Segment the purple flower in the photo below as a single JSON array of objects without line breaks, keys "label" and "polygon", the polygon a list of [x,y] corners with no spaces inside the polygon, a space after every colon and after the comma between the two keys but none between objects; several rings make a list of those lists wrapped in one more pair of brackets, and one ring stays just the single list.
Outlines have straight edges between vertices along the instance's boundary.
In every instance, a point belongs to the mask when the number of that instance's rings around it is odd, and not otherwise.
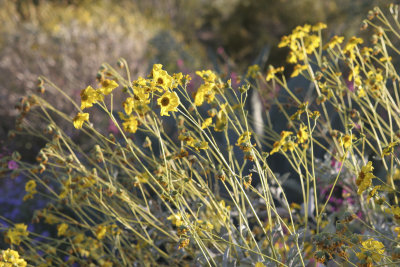
[{"label": "purple flower", "polygon": [[118,129],[112,120],[110,119],[109,121],[108,130],[110,133],[117,134],[119,133],[119,130]]},{"label": "purple flower", "polygon": [[17,162],[13,161],[14,160],[10,160],[8,163],[8,167],[10,170],[14,170],[18,169],[18,165]]},{"label": "purple flower", "polygon": [[347,80],[346,79],[346,84],[348,88],[351,92],[354,92],[355,90],[354,86],[354,82]]},{"label": "purple flower", "polygon": [[179,68],[180,69],[184,68],[184,61],[182,59],[178,59],[177,62],[177,64]]}]

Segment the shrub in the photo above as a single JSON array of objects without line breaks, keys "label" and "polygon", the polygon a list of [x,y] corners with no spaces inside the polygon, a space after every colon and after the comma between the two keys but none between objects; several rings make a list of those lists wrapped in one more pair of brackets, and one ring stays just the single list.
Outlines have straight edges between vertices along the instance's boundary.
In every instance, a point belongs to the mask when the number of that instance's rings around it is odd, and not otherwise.
[{"label": "shrub", "polygon": [[[89,86],[80,92],[81,103],[76,103],[59,88],[43,77],[44,86],[55,88],[77,111],[74,119],[56,109],[39,95],[31,95],[19,104],[21,116],[15,134],[28,134],[42,137],[47,142],[37,156],[35,164],[22,161],[15,152],[13,158],[3,156],[4,165],[13,160],[19,165],[18,170],[30,179],[26,185],[26,202],[40,194],[48,198],[48,205],[35,213],[34,221],[53,226],[57,234],[39,239],[21,223],[4,230],[6,241],[27,261],[36,265],[62,265],[66,256],[67,264],[128,265],[143,263],[150,265],[208,265],[303,266],[314,262],[368,266],[376,264],[395,265],[399,259],[400,208],[398,202],[398,168],[399,121],[398,73],[392,63],[398,53],[396,44],[398,36],[398,6],[392,4],[387,15],[376,7],[364,23],[375,30],[371,45],[364,45],[364,39],[354,37],[346,40],[336,35],[326,42],[321,37],[325,24],[299,26],[281,40],[279,47],[289,47],[288,61],[295,65],[291,79],[300,75],[312,85],[304,94],[298,94],[282,74],[283,68],[270,66],[265,76],[257,66],[250,67],[245,79],[236,90],[230,80],[224,80],[211,70],[196,71],[202,82],[192,96],[186,89],[192,77],[180,73],[168,74],[160,64],[155,64],[147,77],[131,80],[127,61],[121,60],[122,72],[106,64],[102,69],[97,89]],[[255,134],[253,122],[244,106],[251,91],[266,87],[273,91],[278,87],[287,95],[272,99],[273,108],[280,111],[279,120],[288,123],[284,130],[275,131],[277,117],[267,117],[264,135]],[[287,188],[293,181],[283,174],[288,171],[298,180],[297,189],[302,197],[302,203],[289,202]],[[79,144],[54,122],[62,118],[79,130]],[[289,170],[272,171],[270,161],[279,156],[289,165]],[[91,122],[98,116],[112,122],[108,131]],[[40,130],[27,119],[35,116],[48,125]],[[119,89],[125,94],[124,101],[115,103],[114,94]],[[96,106],[103,114],[92,112]]]}]

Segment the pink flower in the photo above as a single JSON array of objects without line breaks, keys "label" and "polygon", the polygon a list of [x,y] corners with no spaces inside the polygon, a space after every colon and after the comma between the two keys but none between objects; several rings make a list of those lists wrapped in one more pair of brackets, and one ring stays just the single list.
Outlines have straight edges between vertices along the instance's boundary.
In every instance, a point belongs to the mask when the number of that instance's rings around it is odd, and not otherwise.
[{"label": "pink flower", "polygon": [[18,169],[18,165],[17,162],[13,161],[14,160],[10,160],[8,163],[8,167],[10,170],[14,170]]},{"label": "pink flower", "polygon": [[236,72],[232,72],[230,75],[231,80],[232,84],[233,89],[234,88],[238,88],[237,87],[239,83],[238,80],[239,82],[239,78]]},{"label": "pink flower", "polygon": [[355,82],[346,80],[346,84],[348,88],[351,92],[354,92],[355,88],[354,87],[354,83]]},{"label": "pink flower", "polygon": [[184,61],[182,59],[178,59],[177,62],[178,67],[181,69],[184,67]]},{"label": "pink flower", "polygon": [[221,46],[217,48],[217,53],[221,55],[224,54],[225,51],[223,47],[222,48]]},{"label": "pink flower", "polygon": [[118,128],[117,128],[111,119],[109,121],[108,130],[109,132],[114,134],[118,134],[119,132]]},{"label": "pink flower", "polygon": [[331,163],[331,167],[333,167],[337,173],[338,171],[339,173],[340,168],[342,164],[342,162],[338,161],[334,158],[332,158]]}]

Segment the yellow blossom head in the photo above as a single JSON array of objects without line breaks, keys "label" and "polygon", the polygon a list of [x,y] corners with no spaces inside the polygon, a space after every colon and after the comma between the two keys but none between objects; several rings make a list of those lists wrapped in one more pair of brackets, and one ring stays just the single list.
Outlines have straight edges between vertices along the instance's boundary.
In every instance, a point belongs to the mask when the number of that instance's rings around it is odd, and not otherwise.
[{"label": "yellow blossom head", "polygon": [[81,91],[80,95],[81,97],[81,108],[82,110],[89,107],[92,107],[94,103],[98,101],[102,101],[104,97],[101,93],[90,86],[88,86],[88,87]]},{"label": "yellow blossom head", "polygon": [[167,112],[173,112],[177,111],[177,107],[178,107],[180,103],[178,95],[177,96],[176,92],[172,92],[166,91],[162,96],[158,98],[157,102],[160,107],[161,107],[161,113],[160,111],[161,116],[169,116],[169,113]]},{"label": "yellow blossom head", "polygon": [[99,90],[102,94],[107,95],[111,94],[113,90],[119,86],[116,81],[107,79],[106,79],[101,82],[101,88]]},{"label": "yellow blossom head", "polygon": [[89,120],[89,113],[81,113],[79,112],[73,120],[73,124],[76,129],[81,129],[83,125],[84,122]]}]

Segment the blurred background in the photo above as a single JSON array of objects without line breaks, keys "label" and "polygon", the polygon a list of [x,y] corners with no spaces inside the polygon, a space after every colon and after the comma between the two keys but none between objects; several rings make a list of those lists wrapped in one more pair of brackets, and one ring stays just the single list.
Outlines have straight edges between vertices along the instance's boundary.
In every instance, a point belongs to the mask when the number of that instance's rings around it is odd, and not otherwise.
[{"label": "blurred background", "polygon": [[[322,21],[328,24],[327,37],[337,34],[348,36],[357,33],[364,17],[375,4],[385,5],[386,1],[370,0],[298,0],[294,1],[288,0],[145,0],[0,0],[0,140],[5,140],[8,130],[13,127],[14,116],[18,113],[12,108],[21,96],[36,89],[37,76],[44,75],[71,96],[78,97],[81,89],[90,84],[95,84],[95,77],[98,69],[104,61],[114,65],[121,56],[130,64],[131,71],[134,76],[145,75],[152,63],[162,63],[169,72],[177,71],[190,72],[196,69],[205,69],[210,68],[222,72],[244,73],[249,65],[253,64],[258,56],[265,47],[271,47],[267,64],[283,65],[287,51],[275,48],[282,36],[289,33],[295,26]],[[48,96],[57,107],[66,109],[50,91]]]},{"label": "blurred background", "polygon": [[[281,37],[289,33],[295,26],[307,23],[325,22],[329,28],[324,31],[325,39],[337,34],[348,37],[359,33],[362,21],[374,5],[386,6],[389,2],[382,0],[262,0],[99,0],[0,0],[0,156],[10,153],[13,149],[35,151],[36,140],[23,139],[23,143],[14,140],[12,147],[7,138],[8,131],[14,128],[14,123],[17,112],[14,107],[18,99],[37,89],[37,77],[41,75],[46,77],[74,99],[78,100],[80,91],[87,86],[96,84],[96,74],[103,61],[116,67],[119,57],[127,59],[133,77],[147,75],[153,63],[162,63],[168,72],[180,71],[189,74],[200,69],[212,69],[227,77],[237,77],[246,73],[247,67],[255,63],[260,63],[263,72],[270,63],[276,66],[284,65],[287,51],[276,47]],[[26,205],[34,205],[21,202],[24,192],[24,179],[19,176],[13,180],[0,178],[0,194],[8,196],[0,198],[0,214],[15,221],[24,221],[33,214],[26,212],[21,212],[13,208],[23,203],[22,210],[33,212],[34,208]],[[57,95],[56,91],[47,90],[45,96],[53,105],[72,115],[76,113],[69,104],[64,103]],[[264,52],[270,51],[263,61],[257,61]],[[28,159],[34,159],[36,153],[22,155]],[[290,66],[286,66],[286,70],[290,72]],[[7,166],[11,169],[18,166]],[[69,123],[65,128],[72,127]]]}]

